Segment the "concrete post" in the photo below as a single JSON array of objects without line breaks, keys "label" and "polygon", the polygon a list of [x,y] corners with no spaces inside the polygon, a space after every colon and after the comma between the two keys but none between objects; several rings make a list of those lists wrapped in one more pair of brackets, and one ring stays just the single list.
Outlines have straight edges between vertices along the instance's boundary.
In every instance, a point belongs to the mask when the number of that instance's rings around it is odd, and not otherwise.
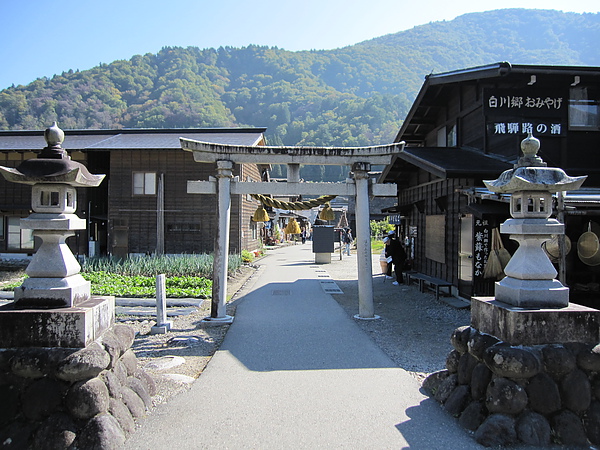
[{"label": "concrete post", "polygon": [[356,220],[358,277],[359,313],[354,317],[358,319],[375,319],[380,317],[374,315],[373,290],[372,267],[370,232],[369,191],[369,177],[370,163],[353,163],[352,170],[354,174],[356,193],[356,211],[355,216]]},{"label": "concrete post", "polygon": [[172,326],[172,321],[167,321],[166,288],[166,279],[165,274],[160,274],[156,276],[156,304],[157,308],[156,321],[156,325],[151,328],[151,334],[163,334],[169,331]]},{"label": "concrete post", "polygon": [[212,298],[211,317],[207,319],[212,322],[231,323],[233,318],[226,314],[227,279],[228,267],[229,243],[229,236],[231,205],[231,181],[233,177],[233,161],[221,160],[217,162],[217,194],[218,198],[217,221],[217,225],[214,254]]}]

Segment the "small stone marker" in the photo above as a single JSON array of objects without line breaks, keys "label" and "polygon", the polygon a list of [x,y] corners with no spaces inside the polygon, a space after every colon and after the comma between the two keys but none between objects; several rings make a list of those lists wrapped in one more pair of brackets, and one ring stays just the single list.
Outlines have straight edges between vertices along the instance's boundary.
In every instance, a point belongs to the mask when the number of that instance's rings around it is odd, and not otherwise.
[{"label": "small stone marker", "polygon": [[157,308],[156,325],[151,328],[151,334],[163,334],[169,331],[172,325],[172,321],[167,321],[166,304],[166,289],[165,274],[159,274],[156,278],[156,304]]}]

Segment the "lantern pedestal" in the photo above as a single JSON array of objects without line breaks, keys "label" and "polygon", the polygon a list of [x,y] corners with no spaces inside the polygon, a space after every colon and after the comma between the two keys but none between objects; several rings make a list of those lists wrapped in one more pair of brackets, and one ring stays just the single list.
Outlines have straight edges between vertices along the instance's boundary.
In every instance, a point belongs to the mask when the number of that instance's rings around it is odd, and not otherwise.
[{"label": "lantern pedestal", "polygon": [[542,248],[542,243],[548,240],[551,235],[564,234],[564,225],[554,219],[541,218],[521,219],[512,218],[500,225],[502,233],[509,234],[511,238],[519,243],[519,247],[508,263],[504,270],[506,277],[496,283],[495,294],[497,300],[514,306],[532,308],[542,307],[549,308],[563,308],[569,304],[569,289],[555,279],[557,272]]},{"label": "lantern pedestal", "polygon": [[535,345],[574,342],[596,344],[600,341],[600,311],[576,304],[570,304],[564,308],[521,308],[499,301],[493,297],[473,297],[471,301],[471,326],[480,332],[494,336],[511,345]]},{"label": "lantern pedestal", "polygon": [[109,328],[114,324],[115,299],[111,296],[94,296],[75,307],[68,308],[28,309],[16,309],[14,303],[9,303],[0,307],[0,348],[49,347],[83,348],[97,339]]},{"label": "lantern pedestal", "polygon": [[33,235],[43,241],[26,270],[28,277],[20,287],[15,289],[14,305],[15,309],[34,308],[49,308],[72,307],[90,299],[90,283],[79,274],[81,267],[65,242],[67,238],[74,235],[73,230],[85,229],[85,220],[81,219],[74,214],[33,213],[27,218],[21,220],[21,227],[34,229]]},{"label": "lantern pedestal", "polygon": [[528,308],[562,308],[568,306],[569,302],[569,289],[557,280],[523,280],[507,277],[496,283],[495,290],[496,299],[503,302],[517,307]]},{"label": "lantern pedestal", "polygon": [[60,308],[77,306],[84,302],[90,298],[90,282],[86,280],[79,274],[73,276],[62,278],[27,278],[20,287],[15,288],[14,297],[14,309],[39,308]]}]

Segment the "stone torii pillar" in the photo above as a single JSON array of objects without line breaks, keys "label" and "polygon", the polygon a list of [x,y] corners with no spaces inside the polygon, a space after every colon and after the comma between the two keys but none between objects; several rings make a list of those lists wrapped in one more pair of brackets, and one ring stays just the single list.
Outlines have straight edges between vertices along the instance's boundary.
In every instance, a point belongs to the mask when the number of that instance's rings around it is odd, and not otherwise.
[{"label": "stone torii pillar", "polygon": [[217,220],[217,225],[214,255],[211,316],[209,320],[222,323],[231,323],[233,318],[226,314],[227,279],[229,246],[229,237],[231,206],[231,181],[233,177],[233,161],[219,160],[217,163],[217,193],[218,197]]},{"label": "stone torii pillar", "polygon": [[[211,317],[205,320],[224,323],[231,322],[232,318],[226,315],[226,288],[229,242],[229,221],[231,202],[230,196],[253,194],[288,196],[304,195],[308,196],[335,195],[356,196],[359,301],[359,313],[354,317],[367,320],[378,318],[374,315],[372,269],[369,218],[369,196],[397,196],[396,184],[372,184],[368,174],[372,164],[381,165],[390,164],[394,155],[402,151],[404,143],[367,147],[294,147],[240,146],[210,143],[180,138],[182,149],[193,153],[195,162],[217,163],[217,178],[212,177],[207,181],[188,181],[188,193],[218,194],[218,225],[213,274],[213,296]],[[289,177],[287,183],[243,182],[232,177],[233,164],[287,164]],[[349,180],[345,183],[301,183],[299,177],[300,164],[317,165],[349,165],[354,173],[354,180]]]},{"label": "stone torii pillar", "polygon": [[355,212],[357,248],[359,303],[359,313],[354,317],[361,319],[375,319],[379,317],[374,314],[373,297],[372,262],[371,251],[370,228],[369,187],[369,172],[371,168],[370,163],[358,162],[353,164],[352,169],[354,176],[356,192],[356,208]]}]

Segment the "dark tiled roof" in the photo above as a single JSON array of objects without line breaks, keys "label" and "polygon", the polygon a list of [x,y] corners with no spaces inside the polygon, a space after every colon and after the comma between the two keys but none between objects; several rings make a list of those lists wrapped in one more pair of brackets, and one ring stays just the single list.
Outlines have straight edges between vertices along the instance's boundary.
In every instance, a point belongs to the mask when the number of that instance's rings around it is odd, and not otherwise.
[{"label": "dark tiled roof", "polygon": [[412,164],[443,178],[451,178],[481,176],[488,176],[497,177],[504,171],[513,167],[510,163],[500,160],[477,151],[460,148],[430,147],[405,147],[399,157]]},{"label": "dark tiled roof", "polygon": [[405,147],[382,174],[379,181],[388,182],[396,182],[402,187],[409,178],[408,173],[414,171],[416,166],[440,178],[462,178],[495,179],[505,170],[513,168],[512,164],[475,150],[460,148],[436,147]]},{"label": "dark tiled roof", "polygon": [[[155,149],[159,150],[170,149],[181,149],[179,138],[183,137],[189,139],[213,143],[247,146],[257,145],[263,139],[264,128],[231,128],[233,129],[158,130],[101,130],[65,131],[65,139],[62,147],[69,151],[78,150],[90,151],[100,150]],[[0,151],[34,151],[41,150],[46,144],[42,132],[27,132],[6,131],[0,133]]]}]

